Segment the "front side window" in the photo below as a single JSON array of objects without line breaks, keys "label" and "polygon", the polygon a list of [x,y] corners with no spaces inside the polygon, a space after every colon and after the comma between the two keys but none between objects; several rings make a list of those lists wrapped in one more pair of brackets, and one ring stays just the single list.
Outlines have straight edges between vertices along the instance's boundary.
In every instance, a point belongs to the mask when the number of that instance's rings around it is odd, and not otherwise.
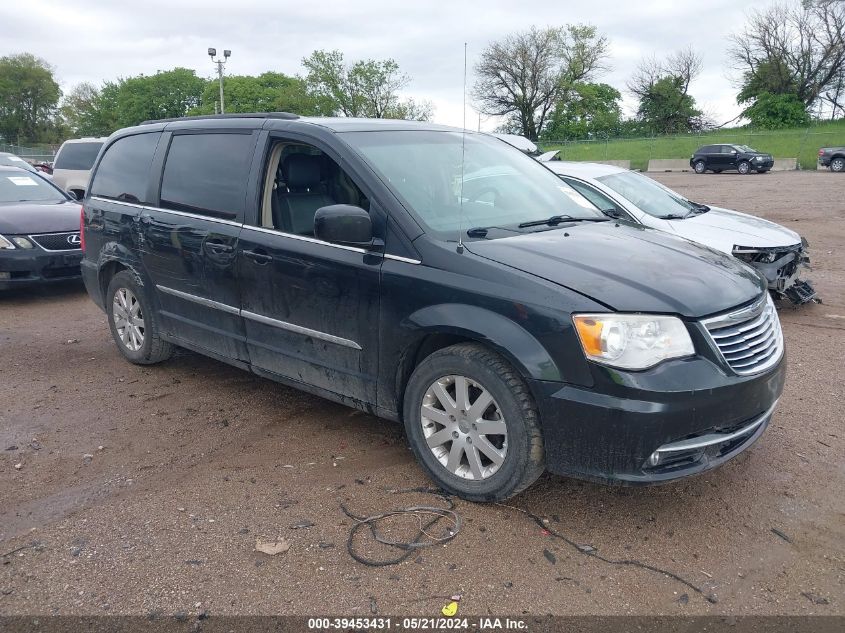
[{"label": "front side window", "polygon": [[136,203],[146,203],[149,183],[149,172],[153,157],[161,134],[157,132],[130,136],[118,139],[107,148],[97,168],[91,187],[91,194],[111,199]]},{"label": "front side window", "polygon": [[597,180],[635,205],[644,212],[659,218],[675,217],[677,216],[684,217],[697,208],[693,203],[672,192],[646,176],[632,172],[623,172],[597,178]]},{"label": "front side window", "polygon": [[456,236],[457,230],[481,227],[516,228],[520,224],[560,215],[578,219],[604,219],[601,213],[586,199],[540,163],[498,139],[476,134],[463,135],[459,132],[426,131],[382,131],[341,133],[341,137],[355,148],[401,199],[424,227],[446,239]]},{"label": "front side window", "polygon": [[161,206],[165,208],[227,219],[235,219],[243,216],[249,171],[257,138],[251,133],[203,133],[174,135],[168,152],[161,184]]},{"label": "front side window", "polygon": [[76,143],[65,143],[62,147],[55,161],[54,169],[73,170],[90,170],[93,166],[97,156],[103,144],[102,142],[78,142]]},{"label": "front side window", "polygon": [[11,204],[31,202],[46,203],[58,203],[67,201],[67,197],[54,186],[38,176],[22,170],[0,170],[0,204]]}]

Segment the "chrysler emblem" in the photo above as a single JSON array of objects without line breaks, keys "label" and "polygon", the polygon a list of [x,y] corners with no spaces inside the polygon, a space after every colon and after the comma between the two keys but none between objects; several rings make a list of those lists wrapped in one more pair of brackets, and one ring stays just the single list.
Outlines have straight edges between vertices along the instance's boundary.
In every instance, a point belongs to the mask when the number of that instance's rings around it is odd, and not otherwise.
[{"label": "chrysler emblem", "polygon": [[81,238],[79,234],[75,233],[67,236],[67,241],[70,245],[77,246],[81,244]]}]

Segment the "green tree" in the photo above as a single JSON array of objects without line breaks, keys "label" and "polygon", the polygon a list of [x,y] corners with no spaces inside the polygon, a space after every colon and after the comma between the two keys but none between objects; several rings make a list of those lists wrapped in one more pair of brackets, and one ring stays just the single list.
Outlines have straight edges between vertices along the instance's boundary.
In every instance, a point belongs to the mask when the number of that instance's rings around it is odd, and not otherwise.
[{"label": "green tree", "polygon": [[56,119],[57,107],[61,94],[59,86],[55,79],[53,70],[45,61],[27,53],[0,57],[0,133],[8,142],[46,142],[55,141],[57,123]]},{"label": "green tree", "polygon": [[116,107],[116,122],[119,127],[135,126],[145,120],[179,117],[186,115],[188,111],[199,106],[206,81],[196,76],[195,71],[184,68],[174,68],[173,70],[158,72],[150,76],[141,75],[127,79],[118,80],[116,98],[103,106]]},{"label": "green tree", "polygon": [[697,108],[694,98],[689,94],[690,85],[701,71],[701,57],[690,48],[671,54],[664,62],[653,58],[643,60],[628,83],[628,88],[639,100],[637,119],[654,133],[668,134],[698,131],[707,126],[702,111]]},{"label": "green tree", "polygon": [[[224,78],[224,90],[225,108],[227,112],[272,112],[283,111],[307,116],[326,115],[331,114],[332,104],[309,92],[306,82],[301,77],[292,77],[281,73],[269,71],[257,76],[228,76]],[[219,99],[219,81],[215,79],[205,83],[200,105],[190,111],[191,114],[209,114],[214,112]]]},{"label": "green tree", "polygon": [[474,69],[478,78],[472,89],[473,98],[481,112],[488,115],[507,117],[505,128],[536,141],[555,105],[565,100],[574,83],[587,81],[606,69],[609,43],[606,37],[599,34],[595,27],[587,25],[568,25],[563,27],[531,28],[526,31],[513,34],[500,41],[491,43],[481,54],[481,59]]},{"label": "green tree", "polygon": [[764,92],[757,95],[752,103],[743,113],[751,122],[754,127],[765,129],[774,129],[794,127],[808,124],[810,120],[805,103],[794,94],[773,94]]},{"label": "green tree", "polygon": [[609,84],[576,82],[571,88],[564,99],[558,101],[541,136],[544,139],[550,140],[567,139],[582,139],[598,135],[603,136],[618,134],[622,118],[620,102],[622,94]]},{"label": "green tree", "polygon": [[433,107],[428,103],[416,103],[411,100],[402,101],[398,93],[410,83],[410,78],[401,72],[397,63],[393,59],[379,60],[361,60],[347,65],[342,52],[317,50],[301,61],[308,72],[306,81],[316,97],[329,104],[332,114],[353,117],[430,119]]}]

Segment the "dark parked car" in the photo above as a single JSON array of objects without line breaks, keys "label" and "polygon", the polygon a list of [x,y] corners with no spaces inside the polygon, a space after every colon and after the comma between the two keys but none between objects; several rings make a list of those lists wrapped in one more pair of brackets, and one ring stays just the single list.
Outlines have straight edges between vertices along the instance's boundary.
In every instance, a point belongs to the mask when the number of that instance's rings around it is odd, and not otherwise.
[{"label": "dark parked car", "polygon": [[774,160],[771,154],[762,153],[745,145],[720,144],[716,145],[706,145],[699,148],[690,159],[690,165],[697,173],[702,174],[708,171],[719,173],[723,171],[737,171],[741,174],[747,174],[753,172],[765,173],[773,167]]},{"label": "dark parked car", "polygon": [[0,166],[0,290],[43,282],[60,281],[79,278],[81,254],[79,226],[80,205],[59,189],[36,173],[12,167]]},{"label": "dark parked car", "polygon": [[830,148],[820,148],[818,155],[818,160],[821,165],[827,167],[834,172],[845,172],[845,147],[832,147]]},{"label": "dark parked car", "polygon": [[151,364],[166,360],[176,344],[264,376],[404,424],[411,447],[427,472],[443,488],[472,500],[504,499],[527,487],[545,470],[603,481],[632,484],[666,481],[715,467],[751,445],[765,430],[784,384],[785,365],[782,333],[762,276],[738,259],[668,234],[611,220],[537,161],[495,138],[425,123],[383,120],[311,119],[277,114],[224,116],[156,122],[119,131],[108,140],[95,166],[83,213],[85,252],[82,275],[91,298],[105,311],[116,346],[130,363]]},{"label": "dark parked car", "polygon": [[16,167],[22,169],[33,172],[38,171],[35,166],[32,165],[22,158],[14,154],[6,152],[0,152],[0,166]]}]

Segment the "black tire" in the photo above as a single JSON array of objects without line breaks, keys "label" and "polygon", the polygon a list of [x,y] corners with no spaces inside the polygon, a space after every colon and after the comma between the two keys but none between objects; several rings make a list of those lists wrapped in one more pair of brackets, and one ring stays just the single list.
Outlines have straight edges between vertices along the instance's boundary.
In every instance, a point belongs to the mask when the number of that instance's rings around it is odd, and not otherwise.
[{"label": "black tire", "polygon": [[830,171],[840,173],[845,172],[845,157],[839,157],[837,156],[832,159],[829,166]]},{"label": "black tire", "polygon": [[706,164],[703,160],[699,160],[694,162],[693,166],[695,173],[699,174],[703,174],[707,171]]},{"label": "black tire", "polygon": [[741,161],[737,166],[737,171],[742,175],[746,175],[751,173],[751,164],[747,161]]},{"label": "black tire", "polygon": [[[448,492],[474,502],[500,501],[516,495],[534,482],[544,472],[544,456],[543,441],[538,411],[528,387],[512,366],[499,355],[478,344],[459,344],[438,351],[424,359],[414,371],[406,388],[404,400],[404,424],[410,445],[418,461],[437,484]],[[495,472],[487,477],[477,480],[463,478],[447,469],[429,448],[424,434],[421,409],[426,392],[441,378],[460,374],[478,383],[492,395],[502,414],[507,428],[507,450],[501,464]]]},{"label": "black tire", "polygon": [[[146,365],[158,363],[168,359],[172,353],[172,345],[160,337],[160,331],[156,313],[145,287],[138,280],[135,274],[127,270],[123,270],[116,274],[110,281],[106,296],[106,310],[110,329],[118,349],[125,358],[133,364]],[[141,330],[143,336],[140,346],[136,349],[132,349],[130,344],[124,340],[118,332],[118,327],[115,322],[115,310],[114,306],[118,292],[123,290],[130,292],[140,306],[140,313],[144,324]]]}]

